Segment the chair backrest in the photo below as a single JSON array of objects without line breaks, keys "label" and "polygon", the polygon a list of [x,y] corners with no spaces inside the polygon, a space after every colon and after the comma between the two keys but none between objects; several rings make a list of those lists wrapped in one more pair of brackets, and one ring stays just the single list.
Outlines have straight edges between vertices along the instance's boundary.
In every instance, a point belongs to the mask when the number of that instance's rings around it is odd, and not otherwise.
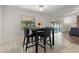
[{"label": "chair backrest", "polygon": [[24,36],[27,37],[29,33],[29,29],[25,28],[24,29]]},{"label": "chair backrest", "polygon": [[44,33],[44,34],[46,37],[50,36],[51,32],[52,29],[48,27],[46,27]]}]

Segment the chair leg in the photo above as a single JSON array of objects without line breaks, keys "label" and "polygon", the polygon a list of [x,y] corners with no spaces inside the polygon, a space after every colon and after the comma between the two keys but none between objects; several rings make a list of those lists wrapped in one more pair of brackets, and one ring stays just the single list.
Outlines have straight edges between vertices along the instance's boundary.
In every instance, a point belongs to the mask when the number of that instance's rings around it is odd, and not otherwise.
[{"label": "chair leg", "polygon": [[51,51],[52,49],[51,37],[49,37],[50,45]]},{"label": "chair leg", "polygon": [[41,38],[40,36],[40,43],[43,39],[42,36]]},{"label": "chair leg", "polygon": [[46,54],[46,38],[44,38],[44,51]]},{"label": "chair leg", "polygon": [[27,37],[26,47],[25,51],[27,52],[27,50],[28,46],[27,48],[29,41],[29,37]]},{"label": "chair leg", "polygon": [[25,38],[27,37],[24,37],[23,44],[23,48],[25,44]]},{"label": "chair leg", "polygon": [[37,54],[38,52],[38,35],[36,35],[35,40],[35,49],[37,50],[35,50]]},{"label": "chair leg", "polygon": [[32,43],[33,45],[33,36],[31,37]]}]

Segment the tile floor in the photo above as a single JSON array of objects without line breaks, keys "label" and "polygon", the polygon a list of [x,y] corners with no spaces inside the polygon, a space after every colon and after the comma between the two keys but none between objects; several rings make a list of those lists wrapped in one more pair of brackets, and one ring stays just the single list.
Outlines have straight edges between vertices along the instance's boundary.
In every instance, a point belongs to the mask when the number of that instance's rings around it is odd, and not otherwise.
[{"label": "tile floor", "polygon": [[[49,46],[47,46],[47,47],[46,50],[47,48],[47,53],[78,53],[79,51],[79,38],[77,37],[69,36],[68,33],[64,33],[58,32],[60,33],[55,34],[55,45],[52,50],[51,50]],[[0,43],[0,53],[26,53],[24,49],[22,48],[22,44],[23,40],[21,39],[17,39],[15,40],[3,42]],[[30,53],[34,53],[35,51],[35,47],[30,47],[32,48],[29,48],[27,52]],[[44,53],[43,48],[39,47],[39,53]]]}]

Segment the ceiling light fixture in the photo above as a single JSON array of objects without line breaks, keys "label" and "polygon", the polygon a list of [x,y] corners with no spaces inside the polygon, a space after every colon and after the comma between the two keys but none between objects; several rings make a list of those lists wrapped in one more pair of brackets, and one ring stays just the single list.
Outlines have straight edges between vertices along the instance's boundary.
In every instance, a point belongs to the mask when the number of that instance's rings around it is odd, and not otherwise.
[{"label": "ceiling light fixture", "polygon": [[37,6],[40,11],[43,11],[45,7],[44,5],[39,5]]}]

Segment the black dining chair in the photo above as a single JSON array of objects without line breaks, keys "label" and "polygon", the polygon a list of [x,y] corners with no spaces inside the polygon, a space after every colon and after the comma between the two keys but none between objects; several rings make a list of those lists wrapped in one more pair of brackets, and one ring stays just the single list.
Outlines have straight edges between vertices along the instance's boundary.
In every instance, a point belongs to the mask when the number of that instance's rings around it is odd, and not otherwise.
[{"label": "black dining chair", "polygon": [[[39,40],[43,40],[43,42],[44,46],[40,45],[40,46],[44,48],[44,52],[46,52],[46,44],[50,45],[51,50],[52,50],[52,46],[51,35],[51,28],[47,27],[48,28],[45,28],[41,30],[43,32],[38,33],[38,37],[39,36],[42,38]],[[47,39],[48,37],[49,39],[48,41]],[[48,42],[49,41],[49,44]]]},{"label": "black dining chair", "polygon": [[[29,32],[31,31],[27,28],[24,28],[24,35],[23,46],[23,48],[25,44],[26,46],[26,50],[25,50],[27,53],[27,49],[28,47],[29,49],[28,44],[31,43],[33,44],[34,40],[33,38],[35,35],[33,31],[30,35]],[[30,43],[30,39],[31,37],[31,41]],[[27,41],[26,39],[27,37]]]}]

